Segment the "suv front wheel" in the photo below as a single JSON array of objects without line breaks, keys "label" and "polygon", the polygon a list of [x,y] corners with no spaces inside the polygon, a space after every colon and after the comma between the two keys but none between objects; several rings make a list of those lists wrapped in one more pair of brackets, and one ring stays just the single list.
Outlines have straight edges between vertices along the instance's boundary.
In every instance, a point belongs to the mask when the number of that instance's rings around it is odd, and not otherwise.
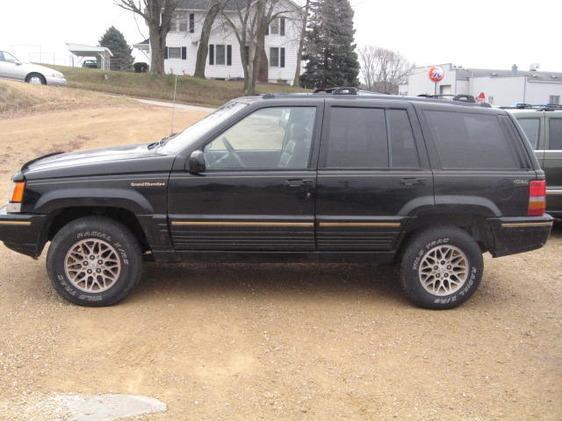
[{"label": "suv front wheel", "polygon": [[448,309],[456,307],[468,300],[479,286],[483,272],[483,257],[479,246],[469,234],[462,230],[454,227],[440,227],[426,230],[413,237],[404,252],[401,264],[401,281],[403,289],[410,301],[421,307],[431,309]]},{"label": "suv front wheel", "polygon": [[78,219],[67,224],[54,237],[47,256],[47,267],[50,278],[56,291],[65,299],[75,304],[94,307],[113,305],[127,296],[138,282],[142,271],[142,256],[138,241],[125,226],[108,218],[93,216]]}]

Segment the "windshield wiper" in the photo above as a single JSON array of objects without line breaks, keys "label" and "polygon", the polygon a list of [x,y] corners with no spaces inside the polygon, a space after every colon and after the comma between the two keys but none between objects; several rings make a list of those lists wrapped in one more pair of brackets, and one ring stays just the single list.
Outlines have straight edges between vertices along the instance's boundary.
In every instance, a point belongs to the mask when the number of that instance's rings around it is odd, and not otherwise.
[{"label": "windshield wiper", "polygon": [[147,147],[149,150],[154,148],[157,147],[163,146],[169,139],[177,135],[177,133],[173,133],[169,135],[162,138],[160,141],[156,142],[150,143]]}]

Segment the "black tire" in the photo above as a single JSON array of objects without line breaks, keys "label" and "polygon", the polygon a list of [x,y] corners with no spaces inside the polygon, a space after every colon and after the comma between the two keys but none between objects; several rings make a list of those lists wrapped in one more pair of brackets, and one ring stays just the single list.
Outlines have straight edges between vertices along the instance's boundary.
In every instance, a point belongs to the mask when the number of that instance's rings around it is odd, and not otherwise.
[{"label": "black tire", "polygon": [[[124,225],[105,217],[94,216],[77,219],[71,222],[62,228],[55,236],[48,251],[47,260],[47,268],[49,276],[55,289],[63,298],[77,305],[93,307],[109,306],[117,303],[123,299],[129,294],[139,281],[142,273],[142,254],[138,241]],[[100,242],[110,246],[118,257],[116,260],[120,263],[120,270],[114,278],[113,284],[107,290],[99,292],[90,292],[82,290],[71,282],[65,269],[65,261],[69,250],[79,242],[89,239]]]},{"label": "black tire", "polygon": [[[401,282],[403,290],[410,301],[420,307],[430,309],[448,309],[456,307],[468,300],[477,289],[481,281],[483,273],[483,260],[482,253],[478,245],[466,231],[453,227],[438,227],[422,231],[411,239],[404,252],[401,263]],[[452,246],[464,253],[467,261],[467,274],[464,282],[457,286],[452,287],[452,293],[446,295],[434,294],[424,287],[420,278],[419,270],[426,256],[430,255],[435,248],[442,246]],[[445,281],[441,284],[444,288],[451,285],[450,281]],[[434,276],[445,276],[441,272]],[[444,266],[443,271],[447,271],[448,266]],[[447,272],[446,276],[451,276]],[[446,290],[441,293],[446,294]]]},{"label": "black tire", "polygon": [[46,85],[47,83],[46,79],[42,74],[38,73],[31,73],[25,77],[25,82],[30,83],[31,83],[32,78],[36,77],[40,79],[41,85]]}]

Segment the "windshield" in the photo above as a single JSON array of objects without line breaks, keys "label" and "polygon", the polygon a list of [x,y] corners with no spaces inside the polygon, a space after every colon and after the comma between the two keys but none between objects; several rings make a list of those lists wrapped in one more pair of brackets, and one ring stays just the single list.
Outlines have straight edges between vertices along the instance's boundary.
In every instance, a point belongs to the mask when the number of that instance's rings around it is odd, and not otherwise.
[{"label": "windshield", "polygon": [[2,60],[3,61],[11,63],[19,63],[19,61],[16,57],[11,54],[7,52],[0,52],[0,57]]},{"label": "windshield", "polygon": [[232,101],[228,103],[186,129],[166,142],[163,147],[166,152],[176,153],[184,149],[199,139],[203,135],[226,120],[240,110],[246,107],[247,104]]}]

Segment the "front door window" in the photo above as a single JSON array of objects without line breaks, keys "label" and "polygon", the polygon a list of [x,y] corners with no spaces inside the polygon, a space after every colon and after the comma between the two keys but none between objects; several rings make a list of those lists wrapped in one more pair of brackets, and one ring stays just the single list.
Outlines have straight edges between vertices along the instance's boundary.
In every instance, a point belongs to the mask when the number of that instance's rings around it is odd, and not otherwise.
[{"label": "front door window", "polygon": [[233,170],[302,170],[308,168],[312,141],[316,107],[276,107],[261,109],[246,117],[212,141],[204,149],[206,163],[208,171]]}]

